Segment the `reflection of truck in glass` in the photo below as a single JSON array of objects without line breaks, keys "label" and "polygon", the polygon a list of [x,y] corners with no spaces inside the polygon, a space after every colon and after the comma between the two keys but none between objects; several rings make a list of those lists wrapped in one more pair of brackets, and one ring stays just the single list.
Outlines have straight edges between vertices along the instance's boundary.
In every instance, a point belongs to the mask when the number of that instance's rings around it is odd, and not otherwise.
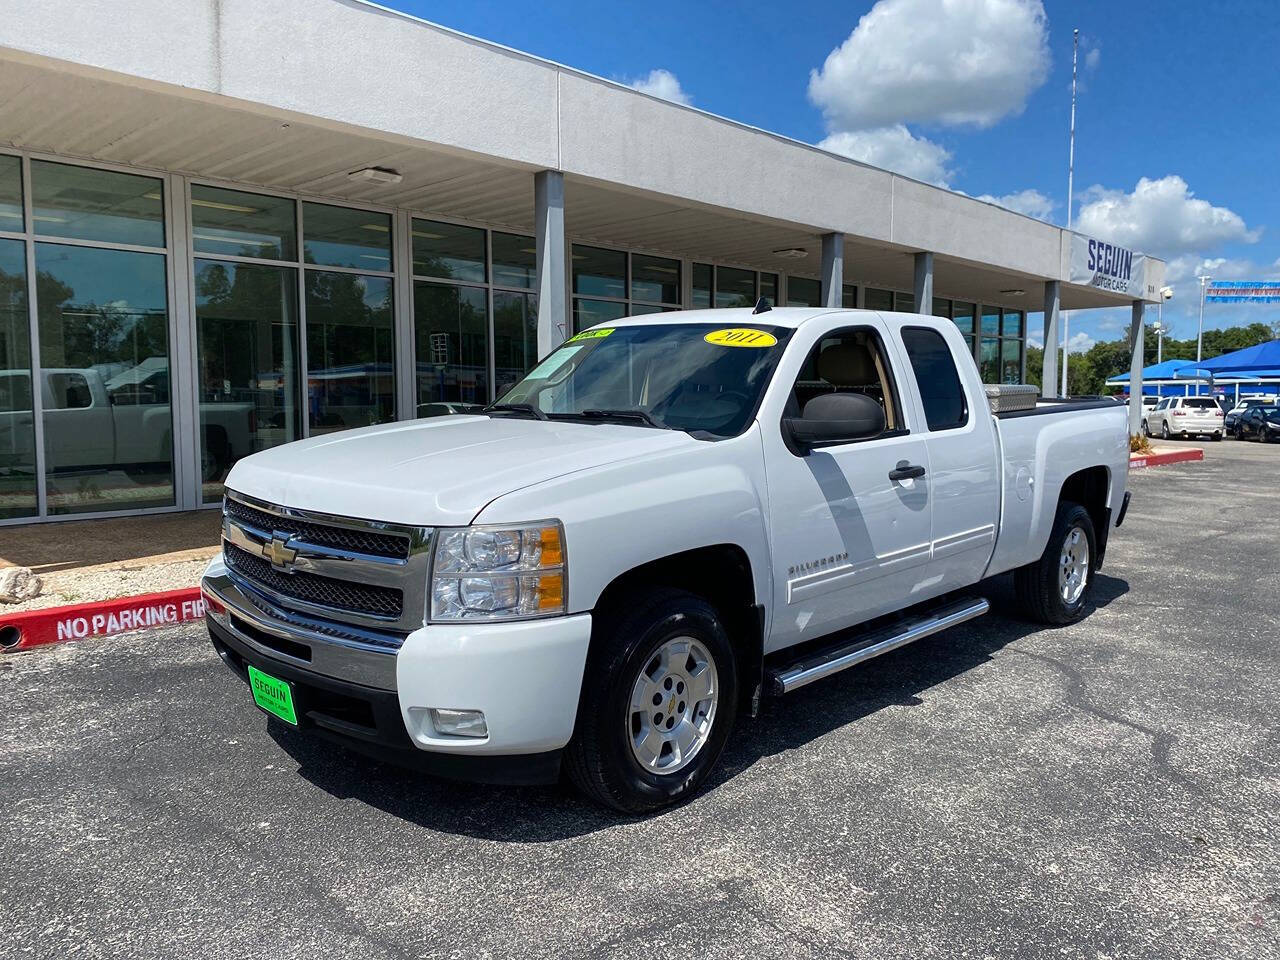
[{"label": "reflection of truck in glass", "polygon": [[[101,372],[92,368],[42,369],[40,380],[47,464],[52,472],[108,466],[167,464],[172,461],[172,425],[168,365],[166,358],[152,358],[105,381]],[[203,479],[218,478],[234,460],[251,452],[255,426],[254,406],[249,403],[201,403],[200,413],[206,438],[202,460]],[[0,371],[5,392],[27,409],[0,411],[0,465],[29,465],[34,462],[34,424],[30,401],[30,373],[25,370]]]}]

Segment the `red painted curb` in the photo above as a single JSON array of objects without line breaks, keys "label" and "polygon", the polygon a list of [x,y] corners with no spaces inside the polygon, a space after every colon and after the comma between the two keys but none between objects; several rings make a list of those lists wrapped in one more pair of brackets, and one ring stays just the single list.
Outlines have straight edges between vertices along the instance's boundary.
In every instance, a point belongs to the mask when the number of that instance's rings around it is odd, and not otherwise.
[{"label": "red painted curb", "polygon": [[[8,652],[25,650],[44,645],[92,636],[107,636],[143,628],[178,624],[203,618],[206,606],[200,588],[196,586],[161,592],[94,602],[26,611],[6,616],[0,610],[0,650]],[[17,630],[17,642],[13,643],[11,630]]]},{"label": "red painted curb", "polygon": [[1166,453],[1130,456],[1130,470],[1182,462],[1202,461],[1204,457],[1204,450],[1197,448],[1179,450]]}]

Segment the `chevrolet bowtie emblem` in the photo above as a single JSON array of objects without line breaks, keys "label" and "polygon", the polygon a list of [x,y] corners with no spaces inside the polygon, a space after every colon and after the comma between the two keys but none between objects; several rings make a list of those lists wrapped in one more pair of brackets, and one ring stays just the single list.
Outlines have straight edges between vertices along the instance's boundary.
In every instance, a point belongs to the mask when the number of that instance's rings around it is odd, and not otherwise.
[{"label": "chevrolet bowtie emblem", "polygon": [[296,560],[298,551],[288,545],[289,536],[285,534],[275,533],[271,540],[262,545],[262,555],[269,560],[274,568],[282,570],[288,570]]}]

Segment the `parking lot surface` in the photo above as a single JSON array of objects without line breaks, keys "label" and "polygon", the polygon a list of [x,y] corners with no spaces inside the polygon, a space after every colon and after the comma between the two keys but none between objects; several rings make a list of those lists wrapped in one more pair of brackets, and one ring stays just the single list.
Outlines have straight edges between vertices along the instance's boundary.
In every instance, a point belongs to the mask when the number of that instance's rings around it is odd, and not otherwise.
[{"label": "parking lot surface", "polygon": [[1280,954],[1280,644],[1276,630],[1280,445],[1207,443],[1205,462],[1134,472],[1130,516],[1112,540],[1091,615],[1069,629],[1038,629],[1016,619],[1006,579],[989,585],[994,614],[811,686],[736,729],[717,782],[687,805],[646,820],[622,820],[557,789],[504,789],[436,781],[353,757],[268,723],[195,626],[64,645],[0,659],[0,957],[861,957],[869,958],[978,957],[1274,957]]}]

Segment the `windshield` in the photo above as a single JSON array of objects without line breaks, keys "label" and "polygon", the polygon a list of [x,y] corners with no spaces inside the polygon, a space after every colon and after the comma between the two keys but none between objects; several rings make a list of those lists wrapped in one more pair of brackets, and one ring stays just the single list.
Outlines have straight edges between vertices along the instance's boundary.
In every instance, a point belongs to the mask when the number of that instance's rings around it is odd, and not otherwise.
[{"label": "windshield", "polygon": [[1280,407],[1273,407],[1265,410],[1264,415],[1267,420],[1280,423]]},{"label": "windshield", "polygon": [[597,420],[676,429],[720,438],[741,434],[754,415],[761,394],[792,330],[769,325],[734,329],[684,323],[591,328],[569,339],[489,408],[491,412],[562,419]]}]

